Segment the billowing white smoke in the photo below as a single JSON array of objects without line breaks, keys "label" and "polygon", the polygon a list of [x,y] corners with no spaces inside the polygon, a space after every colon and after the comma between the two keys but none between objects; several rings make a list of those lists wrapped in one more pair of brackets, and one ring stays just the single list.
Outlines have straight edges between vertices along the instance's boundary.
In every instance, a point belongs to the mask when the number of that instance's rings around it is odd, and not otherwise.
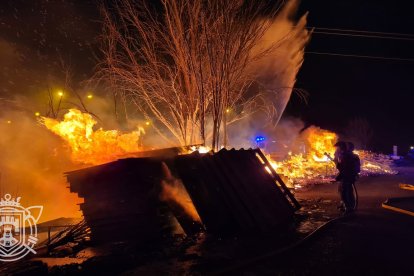
[{"label": "billowing white smoke", "polygon": [[293,88],[295,84],[298,71],[303,63],[304,53],[304,49],[310,38],[311,32],[306,29],[306,18],[307,14],[303,15],[299,20],[295,19],[299,2],[298,0],[290,0],[285,4],[272,25],[267,31],[257,48],[265,48],[271,46],[275,41],[279,47],[267,57],[254,66],[253,70],[257,76],[258,81],[268,92],[266,100],[272,102],[275,108],[275,113],[273,117],[273,124],[276,125],[279,121],[291,96]]},{"label": "billowing white smoke", "polygon": [[300,130],[304,127],[303,122],[297,119],[287,118],[281,120],[284,111],[293,91],[295,85],[297,73],[303,63],[304,53],[304,49],[310,38],[311,32],[306,29],[306,18],[307,14],[303,15],[299,20],[295,19],[299,2],[298,0],[291,0],[286,2],[271,26],[267,31],[264,36],[261,43],[257,46],[257,50],[266,48],[276,42],[278,46],[276,50],[252,66],[251,70],[253,75],[257,78],[260,88],[255,87],[251,89],[261,89],[266,91],[266,101],[273,104],[274,109],[270,114],[266,112],[256,112],[251,116],[244,120],[233,123],[228,126],[228,144],[232,147],[256,147],[254,137],[258,135],[270,136],[267,143],[273,143],[280,148],[285,148],[290,150],[298,147],[298,145],[291,145],[299,134]]}]

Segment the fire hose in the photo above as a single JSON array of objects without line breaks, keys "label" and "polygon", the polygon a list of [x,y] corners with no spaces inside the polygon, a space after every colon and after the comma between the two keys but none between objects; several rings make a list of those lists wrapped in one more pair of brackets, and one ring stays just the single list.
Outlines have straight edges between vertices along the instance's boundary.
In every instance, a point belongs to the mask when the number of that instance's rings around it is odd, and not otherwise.
[{"label": "fire hose", "polygon": [[[302,239],[290,245],[284,247],[253,258],[247,260],[243,260],[243,263],[234,265],[230,267],[228,267],[223,270],[212,273],[212,275],[222,275],[239,270],[245,267],[253,265],[259,262],[278,255],[284,254],[299,247],[316,236],[322,232],[331,225],[339,221],[345,220],[350,216],[341,216],[330,220],[321,225],[309,234]],[[356,187],[355,182],[352,184],[355,201],[354,210],[356,210],[358,205],[358,193]]]},{"label": "fire hose", "polygon": [[354,196],[355,201],[354,210],[356,210],[358,206],[358,194],[357,189],[355,183],[357,182],[352,183],[352,184]]},{"label": "fire hose", "polygon": [[[353,210],[357,210],[358,204],[358,194],[357,189],[355,183],[357,182],[353,182],[352,184],[352,188],[354,196],[354,205]],[[335,180],[331,182],[335,183],[338,181]]]},{"label": "fire hose", "polygon": [[[330,220],[326,222],[317,228],[305,237],[302,239],[292,244],[287,246],[267,253],[247,260],[243,260],[243,263],[234,265],[230,267],[228,267],[223,270],[212,273],[212,275],[222,275],[231,273],[241,269],[244,267],[250,266],[261,261],[268,259],[277,255],[284,254],[288,252],[297,248],[305,243],[319,234],[329,226],[333,224],[338,221],[343,220],[349,216],[342,216]],[[358,205],[358,194],[355,182],[351,184],[352,186],[355,201],[354,210],[356,210]]]},{"label": "fire hose", "polygon": [[226,268],[222,270],[211,273],[210,275],[228,275],[241,269],[245,267],[251,266],[255,264],[278,255],[285,254],[301,246],[305,243],[324,231],[328,227],[339,221],[342,221],[350,217],[348,216],[342,216],[330,220],[324,223],[302,239],[290,245],[269,252],[265,254],[254,257],[250,259],[244,260],[240,263]]}]

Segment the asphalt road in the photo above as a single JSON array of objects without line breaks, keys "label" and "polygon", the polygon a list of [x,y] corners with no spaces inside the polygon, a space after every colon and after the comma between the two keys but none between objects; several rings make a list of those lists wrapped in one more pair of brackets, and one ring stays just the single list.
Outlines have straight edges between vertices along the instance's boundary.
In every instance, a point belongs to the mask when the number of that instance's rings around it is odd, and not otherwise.
[{"label": "asphalt road", "polygon": [[[380,206],[389,197],[414,197],[414,191],[399,189],[399,183],[414,184],[414,168],[403,168],[397,176],[379,176],[362,178],[357,184],[359,195],[359,206],[357,212],[333,223],[307,242],[283,255],[276,255],[253,265],[242,268],[239,272],[245,275],[414,275],[414,217],[385,209]],[[320,184],[309,190],[297,194],[297,197],[304,199],[313,199],[318,198],[324,201],[331,201],[331,214],[335,208],[338,198],[336,184]]]}]

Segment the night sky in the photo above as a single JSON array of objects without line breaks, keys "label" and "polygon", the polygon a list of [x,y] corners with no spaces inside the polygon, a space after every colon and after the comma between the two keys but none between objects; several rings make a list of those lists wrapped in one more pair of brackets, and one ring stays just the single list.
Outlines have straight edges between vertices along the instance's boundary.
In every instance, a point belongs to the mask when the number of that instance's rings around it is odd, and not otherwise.
[{"label": "night sky", "polygon": [[[383,59],[323,55],[312,53],[306,53],[304,63],[299,73],[296,87],[306,90],[309,94],[307,104],[303,103],[297,96],[293,96],[288,106],[286,115],[299,117],[308,125],[312,124],[341,133],[346,131],[345,127],[350,120],[357,117],[368,120],[375,134],[371,148],[389,153],[393,144],[399,145],[402,151],[408,149],[409,145],[414,144],[413,118],[414,60],[414,9],[407,5],[411,1],[357,0],[303,0],[298,14],[309,11],[308,26],[316,28],[306,52],[311,52],[380,57]],[[33,0],[3,0],[0,4],[0,46],[2,53],[0,81],[2,85],[0,89],[0,99],[22,94],[37,93],[45,76],[60,79],[57,58],[61,56],[70,61],[75,73],[74,78],[79,81],[87,79],[93,71],[96,42],[100,31],[98,13],[95,1],[77,0],[55,1]],[[413,34],[402,39],[375,38],[352,36],[340,36],[317,33],[321,28],[358,30],[362,31]],[[20,56],[6,61],[10,55],[15,55],[17,50]],[[390,60],[386,58],[397,58],[409,60]],[[381,33],[377,36],[389,36]]]},{"label": "night sky", "polygon": [[[306,54],[304,63],[299,73],[296,86],[309,91],[308,105],[301,102],[298,97],[293,96],[286,113],[302,118],[307,124],[313,124],[339,132],[346,132],[346,126],[349,120],[358,117],[367,119],[374,131],[374,138],[372,142],[372,148],[389,153],[393,144],[399,145],[401,154],[408,150],[409,145],[414,144],[414,95],[414,9],[409,5],[410,1],[352,0],[319,1],[314,0],[303,0],[300,12],[309,11],[308,26],[316,28],[306,52],[330,53],[391,58],[412,59],[407,61],[322,55],[312,54]],[[393,39],[330,35],[317,33],[319,28],[340,29],[379,32],[412,34],[406,39]],[[379,36],[389,36],[391,35],[377,34]]]}]

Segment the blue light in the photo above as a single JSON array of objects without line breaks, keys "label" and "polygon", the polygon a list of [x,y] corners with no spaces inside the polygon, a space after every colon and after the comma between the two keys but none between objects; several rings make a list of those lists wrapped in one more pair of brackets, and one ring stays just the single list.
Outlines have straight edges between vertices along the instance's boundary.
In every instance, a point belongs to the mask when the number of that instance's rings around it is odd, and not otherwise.
[{"label": "blue light", "polygon": [[257,142],[262,142],[266,140],[266,138],[262,136],[257,136],[255,139],[256,142],[259,143]]}]

